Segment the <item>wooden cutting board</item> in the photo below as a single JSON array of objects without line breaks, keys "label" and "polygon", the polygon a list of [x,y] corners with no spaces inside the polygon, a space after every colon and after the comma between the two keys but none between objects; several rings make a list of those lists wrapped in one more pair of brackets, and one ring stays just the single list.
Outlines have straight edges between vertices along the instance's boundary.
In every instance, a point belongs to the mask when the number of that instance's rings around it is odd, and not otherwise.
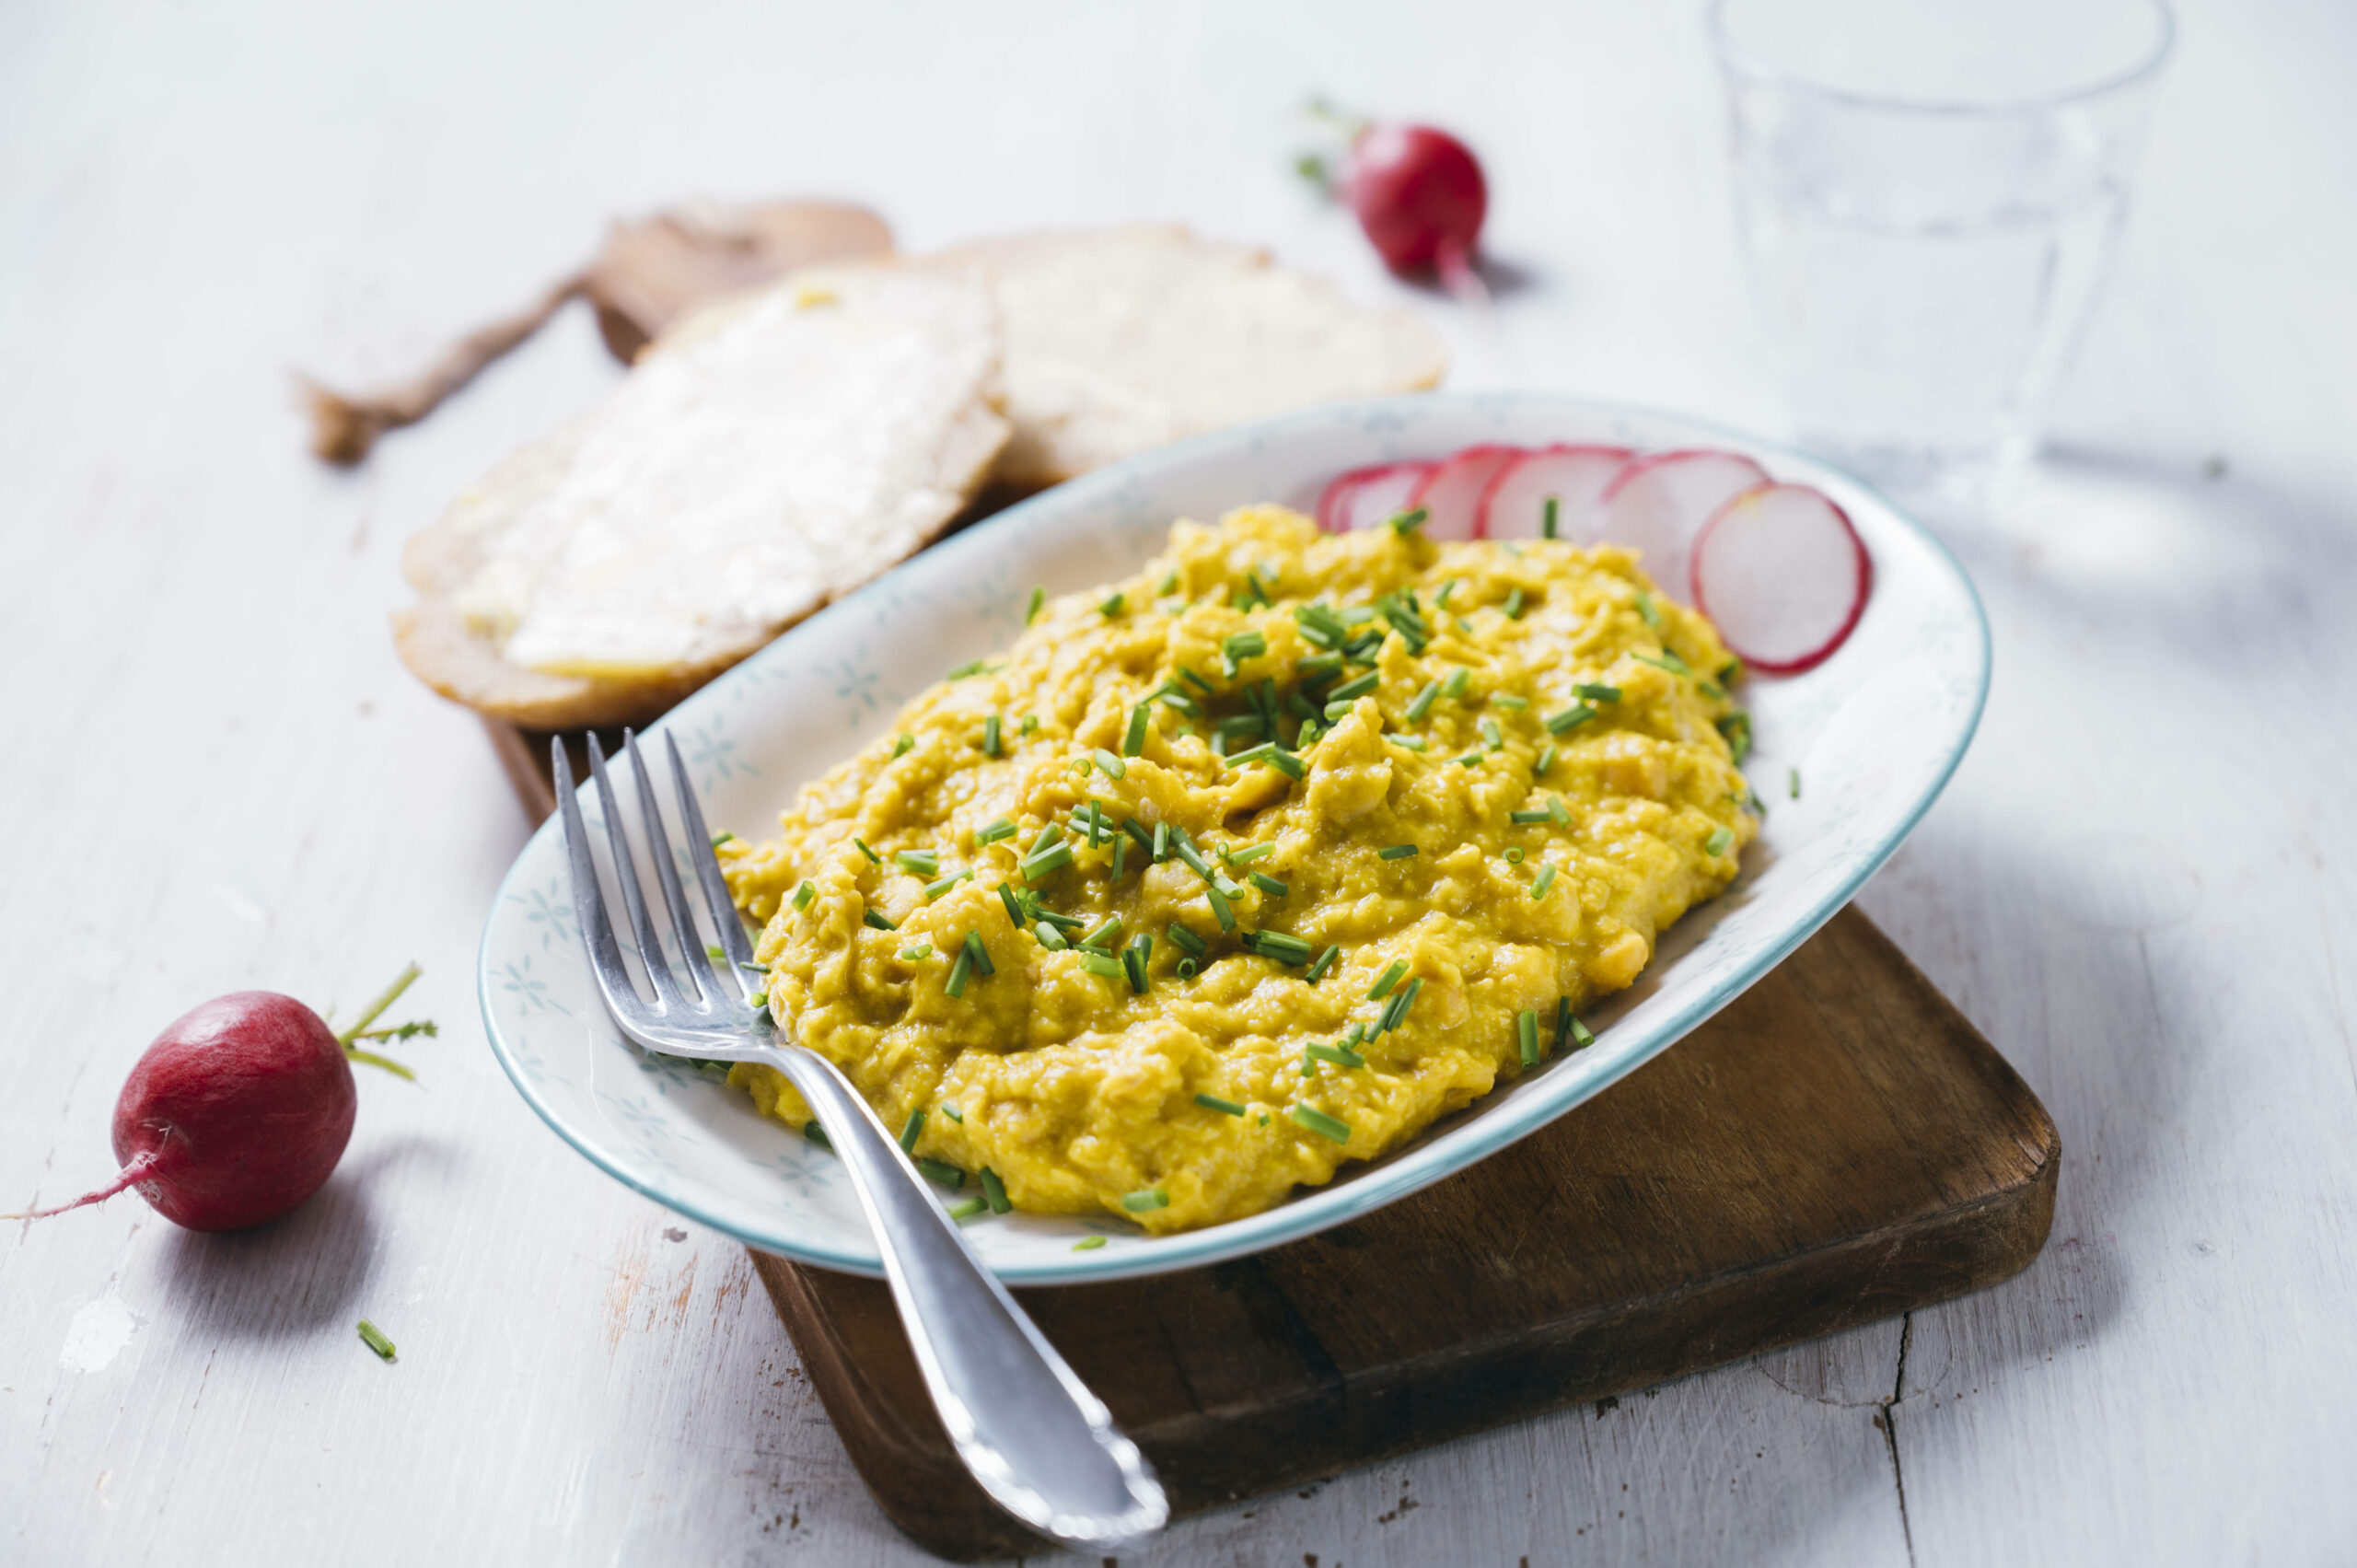
[{"label": "wooden cutting board", "polygon": [[[1983,1288],[2024,1269],[2045,1243],[2053,1214],[2060,1139],[2042,1105],[1994,1050],[1862,913],[1850,908],[1715,1018],[1622,1083],[1507,1151],[1366,1219],[1238,1262],[1141,1281],[1017,1292],[1028,1311],[1155,1465],[1180,1516],[1565,1405],[1613,1395]],[[923,1545],[956,1558],[1028,1551],[1040,1544],[990,1504],[958,1465],[927,1399],[884,1283],[807,1268],[756,1251],[753,1260],[845,1447],[888,1516]],[[493,738],[535,819],[552,808],[542,738],[494,726]]]}]

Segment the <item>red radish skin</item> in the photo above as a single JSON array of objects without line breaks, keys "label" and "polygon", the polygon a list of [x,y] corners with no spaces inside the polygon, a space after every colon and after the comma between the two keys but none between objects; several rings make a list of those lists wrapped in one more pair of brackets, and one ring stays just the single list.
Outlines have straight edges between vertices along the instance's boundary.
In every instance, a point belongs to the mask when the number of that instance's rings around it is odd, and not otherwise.
[{"label": "red radish skin", "polygon": [[1546,500],[1557,500],[1557,538],[1585,544],[1601,538],[1601,497],[1633,457],[1629,448],[1605,446],[1558,445],[1529,451],[1494,475],[1477,509],[1477,537],[1504,539],[1542,537]]},{"label": "red radish skin", "polygon": [[1799,674],[1823,662],[1843,645],[1861,618],[1873,588],[1873,560],[1845,514],[1831,499],[1805,485],[1762,482],[1731,498],[1709,519],[1692,552],[1691,584],[1696,607],[1714,622],[1726,645],[1754,671],[1773,675]]},{"label": "red radish skin", "polygon": [[1639,551],[1644,567],[1664,593],[1688,592],[1689,550],[1705,524],[1732,497],[1770,479],[1755,461],[1739,454],[1712,449],[1685,449],[1644,456],[1631,462],[1609,484],[1602,498],[1602,539]]},{"label": "red radish skin", "polygon": [[356,1113],[356,1089],[343,1045],[315,1012],[294,998],[265,992],[240,992],[202,1004],[165,1028],[136,1063],[118,1099],[112,1124],[113,1149],[123,1168],[113,1182],[70,1203],[23,1217],[44,1217],[103,1200],[133,1187],[164,1217],[190,1230],[224,1232],[261,1225],[289,1213],[324,1185],[349,1142]]},{"label": "red radish skin", "polygon": [[1411,495],[1437,465],[1427,462],[1401,462],[1358,469],[1331,481],[1320,496],[1317,510],[1318,521],[1327,531],[1344,532],[1378,526],[1387,517],[1408,507]]},{"label": "red radish skin", "polygon": [[1422,528],[1426,537],[1442,541],[1475,539],[1481,501],[1495,476],[1522,455],[1520,447],[1486,445],[1466,447],[1436,466],[1411,493],[1409,505],[1426,509],[1429,515]]},{"label": "red radish skin", "polygon": [[1406,274],[1434,268],[1454,293],[1479,292],[1480,286],[1471,265],[1487,210],[1486,182],[1479,162],[1463,142],[1431,125],[1371,125],[1353,137],[1342,191],[1369,240],[1392,272]]}]

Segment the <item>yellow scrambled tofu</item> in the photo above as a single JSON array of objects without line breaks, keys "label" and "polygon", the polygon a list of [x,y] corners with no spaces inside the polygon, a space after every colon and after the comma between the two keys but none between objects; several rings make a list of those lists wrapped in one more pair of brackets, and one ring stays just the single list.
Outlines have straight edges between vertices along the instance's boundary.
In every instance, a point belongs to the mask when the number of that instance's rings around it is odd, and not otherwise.
[{"label": "yellow scrambled tofu", "polygon": [[[1258,505],[1211,527],[1177,523],[1165,552],[1130,580],[1047,603],[1004,656],[955,674],[907,705],[891,732],[801,793],[774,841],[723,845],[723,864],[741,909],[758,922],[773,1015],[845,1073],[895,1131],[923,1113],[914,1150],[1031,1212],[1123,1214],[1159,1233],[1246,1216],[1377,1155],[1585,1037],[1575,1016],[1638,977],[1664,927],[1727,885],[1756,827],[1736,752],[1746,722],[1724,690],[1736,668],[1706,620],[1655,595],[1630,552],[1548,540],[1438,543],[1388,528],[1327,536],[1295,512]],[[732,1073],[765,1113],[799,1127],[809,1112],[782,1075],[748,1064]]]}]

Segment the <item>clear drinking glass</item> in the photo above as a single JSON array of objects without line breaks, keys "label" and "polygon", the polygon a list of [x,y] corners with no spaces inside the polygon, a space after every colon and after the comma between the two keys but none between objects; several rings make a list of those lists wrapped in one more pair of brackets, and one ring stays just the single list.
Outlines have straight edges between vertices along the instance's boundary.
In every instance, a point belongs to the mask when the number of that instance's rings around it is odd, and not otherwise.
[{"label": "clear drinking glass", "polygon": [[2107,267],[2141,148],[2154,83],[2175,37],[2166,0],[1713,0],[1711,28],[1730,99],[1738,225],[1766,331],[1802,441],[1904,495],[1970,506],[1984,502],[2033,450],[2043,414]]}]

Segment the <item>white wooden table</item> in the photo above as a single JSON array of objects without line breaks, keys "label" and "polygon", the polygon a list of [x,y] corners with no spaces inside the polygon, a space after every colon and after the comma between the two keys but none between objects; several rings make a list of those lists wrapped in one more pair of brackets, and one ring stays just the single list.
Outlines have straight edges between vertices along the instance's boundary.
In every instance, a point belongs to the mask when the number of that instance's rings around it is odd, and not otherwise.
[{"label": "white wooden table", "polygon": [[[1307,90],[1456,125],[1485,153],[1496,190],[1492,250],[1532,277],[1461,344],[1457,383],[1585,390],[1772,428],[1780,416],[1733,260],[1715,81],[1692,6],[668,7],[660,19],[575,6],[141,6],[28,0],[0,10],[0,681],[18,746],[0,820],[0,1203],[61,1200],[103,1178],[113,1093],[152,1033],[203,996],[256,985],[351,1006],[412,956],[444,1038],[416,1045],[420,1088],[371,1075],[339,1176],[290,1222],[242,1237],[180,1234],[131,1197],[54,1222],[0,1226],[0,1560],[12,1563],[900,1562],[918,1556],[866,1500],[737,1246],[633,1197],[563,1148],[513,1095],[482,1042],[470,978],[481,913],[526,829],[474,722],[407,679],[385,637],[401,539],[512,444],[553,424],[616,375],[577,315],[350,477],[305,459],[286,372],[389,373],[577,259],[609,215],[691,193],[842,192],[876,203],[914,248],[1006,226],[1177,215],[1390,293],[1346,220],[1313,206],[1285,169]],[[1167,1564],[2331,1562],[2357,1556],[2357,612],[2356,10],[2322,0],[2190,5],[2122,260],[2059,419],[2056,449],[2017,506],[1954,534],[1994,618],[1996,689],[1973,755],[1865,903],[2045,1097],[2066,1149],[2053,1242],[2024,1277],[1942,1308],[1185,1522],[1145,1557]],[[401,1344],[385,1366],[354,1335],[365,1313]]]}]

